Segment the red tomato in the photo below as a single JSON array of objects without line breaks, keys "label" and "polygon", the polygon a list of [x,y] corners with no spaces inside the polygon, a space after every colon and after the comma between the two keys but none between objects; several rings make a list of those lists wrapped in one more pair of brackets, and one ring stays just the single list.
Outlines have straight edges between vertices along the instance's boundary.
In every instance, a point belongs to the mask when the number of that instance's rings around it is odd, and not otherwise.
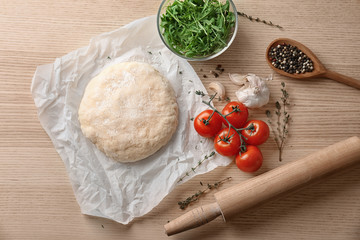
[{"label": "red tomato", "polygon": [[220,154],[224,156],[231,156],[236,155],[239,151],[241,143],[240,137],[238,133],[235,130],[231,128],[229,133],[229,128],[224,128],[217,134],[214,140],[214,147],[216,151]]},{"label": "red tomato", "polygon": [[[232,125],[236,128],[241,128],[246,122],[248,118],[248,111],[247,107],[243,104],[239,102],[230,102],[223,108],[222,113],[230,123]],[[223,119],[224,125],[228,126],[227,120]]]},{"label": "red tomato", "polygon": [[268,139],[270,132],[268,125],[265,122],[261,120],[250,120],[245,124],[244,128],[247,128],[251,126],[251,124],[253,125],[253,129],[249,130],[242,130],[241,133],[245,138],[245,142],[250,145],[258,145],[262,144]]},{"label": "red tomato", "polygon": [[241,153],[241,155],[239,154],[238,153],[235,159],[237,167],[241,170],[245,172],[254,172],[258,170],[261,166],[263,161],[263,157],[261,152],[258,147],[251,145],[246,146],[246,151]]},{"label": "red tomato", "polygon": [[[209,138],[214,136],[221,130],[222,124],[222,117],[217,113],[212,110],[209,109],[202,112],[194,119],[194,127],[198,134],[204,137],[205,137]],[[209,119],[210,115],[211,117],[209,121]]]}]

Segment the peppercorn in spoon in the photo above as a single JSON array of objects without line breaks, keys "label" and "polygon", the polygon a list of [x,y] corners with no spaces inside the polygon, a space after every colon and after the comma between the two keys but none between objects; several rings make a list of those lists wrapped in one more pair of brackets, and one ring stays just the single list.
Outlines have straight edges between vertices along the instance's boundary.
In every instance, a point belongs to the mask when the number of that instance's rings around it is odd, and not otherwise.
[{"label": "peppercorn in spoon", "polygon": [[266,59],[270,67],[280,74],[289,77],[299,79],[306,79],[319,77],[323,77],[327,78],[346,84],[355,88],[360,89],[360,81],[355,79],[338,73],[330,70],[326,69],[320,61],[312,51],[302,44],[294,40],[286,38],[280,38],[271,42],[266,51]]}]

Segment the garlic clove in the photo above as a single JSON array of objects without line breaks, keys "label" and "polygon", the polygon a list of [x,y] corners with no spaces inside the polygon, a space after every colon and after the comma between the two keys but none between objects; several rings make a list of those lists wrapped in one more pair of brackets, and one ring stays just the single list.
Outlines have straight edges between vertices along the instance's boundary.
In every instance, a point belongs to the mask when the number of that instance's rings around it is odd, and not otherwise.
[{"label": "garlic clove", "polygon": [[235,74],[233,74],[229,73],[229,77],[232,82],[236,85],[237,85],[241,86],[246,84],[248,82],[247,77],[247,75]]},{"label": "garlic clove", "polygon": [[220,82],[214,81],[209,84],[209,89],[217,93],[217,94],[221,99],[225,99],[226,94],[225,87]]}]

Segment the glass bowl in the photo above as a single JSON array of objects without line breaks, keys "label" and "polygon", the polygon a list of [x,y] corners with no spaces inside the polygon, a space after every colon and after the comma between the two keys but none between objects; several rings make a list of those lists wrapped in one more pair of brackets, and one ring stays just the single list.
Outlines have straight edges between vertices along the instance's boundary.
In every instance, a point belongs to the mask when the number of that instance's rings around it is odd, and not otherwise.
[{"label": "glass bowl", "polygon": [[[175,1],[178,3],[184,0],[163,0],[159,8],[157,15],[157,28],[161,39],[167,48],[180,57],[190,61],[204,61],[212,59],[220,55],[228,49],[231,44],[234,40],[236,36],[238,26],[238,22],[237,11],[235,6],[232,0],[225,0],[215,1],[209,0],[209,2],[220,2],[224,4],[229,1],[229,9],[228,14],[232,13],[234,17],[234,21],[229,33],[226,39],[222,39],[222,46],[219,48],[217,48],[208,53],[195,54],[190,56],[185,52],[177,49],[176,44],[169,43],[164,35],[165,30],[162,24],[162,18],[166,11],[168,7],[172,5]],[[190,20],[193,22],[185,22],[186,27],[190,25],[197,24],[197,21]],[[198,2],[199,0],[188,0],[188,2]],[[177,17],[172,14],[168,16],[175,19]],[[202,28],[201,23],[197,25]],[[213,24],[215,29],[217,26]],[[179,23],[178,19],[175,20]],[[201,2],[207,2],[201,0]],[[176,12],[181,12],[180,10]],[[203,19],[201,17],[200,21]],[[174,28],[175,30],[179,28]],[[203,28],[205,32],[207,31]],[[204,34],[201,35],[204,36]],[[210,35],[211,34],[205,34]]]}]

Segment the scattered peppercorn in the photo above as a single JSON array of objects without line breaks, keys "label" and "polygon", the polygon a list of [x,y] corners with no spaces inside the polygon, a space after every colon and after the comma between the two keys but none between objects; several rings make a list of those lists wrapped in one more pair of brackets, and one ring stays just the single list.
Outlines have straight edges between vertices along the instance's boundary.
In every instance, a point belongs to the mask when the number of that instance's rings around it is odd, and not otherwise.
[{"label": "scattered peppercorn", "polygon": [[295,46],[288,44],[283,43],[271,48],[269,52],[269,60],[271,61],[273,66],[286,72],[292,74],[302,74],[306,72],[312,72],[314,68],[312,60],[304,53]]},{"label": "scattered peppercorn", "polygon": [[216,71],[217,69],[220,73],[224,72],[224,67],[223,69],[221,64],[219,64],[218,66],[217,64]]},{"label": "scattered peppercorn", "polygon": [[220,75],[216,72],[212,70],[209,72],[214,75],[215,78],[218,78],[219,76]]},{"label": "scattered peppercorn", "polygon": [[[221,64],[218,64],[214,70],[210,70],[209,73],[213,75],[216,78],[220,77],[220,76],[225,70],[222,66]],[[204,77],[202,78],[206,78],[209,76],[205,74],[201,75]],[[200,69],[200,71],[203,71],[203,69]]]}]

